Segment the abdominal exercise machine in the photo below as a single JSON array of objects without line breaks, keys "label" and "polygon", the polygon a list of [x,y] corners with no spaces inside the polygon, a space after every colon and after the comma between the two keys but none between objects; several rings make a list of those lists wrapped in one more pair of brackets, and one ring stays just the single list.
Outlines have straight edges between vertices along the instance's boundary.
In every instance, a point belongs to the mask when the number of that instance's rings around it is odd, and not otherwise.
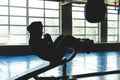
[{"label": "abdominal exercise machine", "polygon": [[[67,62],[71,61],[75,56],[77,53],[78,52],[71,48],[68,48],[72,50],[72,53],[70,57],[66,58],[65,58],[62,60],[60,60],[62,61],[53,65],[49,65],[43,68],[42,68],[39,66],[38,66],[34,68],[24,72],[15,76],[10,79],[11,80],[27,80],[31,78],[34,78],[35,80],[76,80],[74,78],[70,79],[69,79],[70,77],[71,76],[67,76],[66,73]],[[38,77],[38,75],[49,70],[54,68],[58,66],[59,66],[62,65],[63,66],[62,73],[63,73],[61,77]],[[80,45],[84,47],[79,47],[83,49],[83,51],[88,52],[90,52],[90,50],[94,43],[93,44],[93,40],[86,39],[82,39],[80,42],[81,44]]]}]

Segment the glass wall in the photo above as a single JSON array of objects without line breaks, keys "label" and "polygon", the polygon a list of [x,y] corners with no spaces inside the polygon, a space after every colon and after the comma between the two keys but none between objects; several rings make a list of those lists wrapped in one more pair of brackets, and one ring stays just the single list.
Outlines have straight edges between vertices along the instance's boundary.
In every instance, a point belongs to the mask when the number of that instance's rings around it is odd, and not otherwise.
[{"label": "glass wall", "polygon": [[[57,39],[55,38],[61,34],[60,27],[61,24],[60,23],[61,16],[60,11],[60,6],[59,2],[53,1],[35,0],[0,0],[0,39],[0,45],[21,45],[28,44],[29,34],[26,30],[27,27],[31,22],[36,21],[42,21],[42,22],[44,26],[44,34],[46,33],[50,33],[53,39],[53,40]],[[101,33],[100,26],[101,23],[90,23],[85,19],[84,10],[85,4],[77,4],[73,3],[72,6],[72,35],[78,38],[88,38],[92,39],[96,42],[101,42],[100,38]],[[119,16],[117,13],[117,8],[110,6],[106,7],[108,8],[107,13],[108,11],[107,20],[107,42],[119,42],[120,40],[120,33],[119,29],[120,25],[119,21]]]},{"label": "glass wall", "polygon": [[28,42],[28,31],[27,33],[26,28],[31,22],[36,21],[42,21],[43,25],[45,25],[44,32],[44,33],[48,33],[47,32],[51,34],[53,39],[54,39],[60,34],[59,27],[59,2],[48,1],[38,0],[0,0],[0,31],[0,44],[7,45],[18,45],[27,44]]},{"label": "glass wall", "polygon": [[[80,38],[88,38],[92,39],[96,42],[101,42],[101,36],[99,35],[103,34],[103,35],[105,34],[101,33],[100,26],[101,28],[101,23],[90,23],[86,20],[85,19],[84,10],[85,4],[73,4],[72,7],[72,15],[73,29],[72,28],[73,32],[73,36]],[[120,15],[118,15],[118,11],[117,7],[111,6],[107,6],[107,22],[106,20],[107,26],[107,32],[106,30],[107,34],[107,42],[113,43],[118,42],[120,41],[119,38],[120,40],[120,33],[119,28],[120,30],[120,25],[119,20],[120,22],[119,18],[120,19],[119,17]]]},{"label": "glass wall", "polygon": [[72,31],[73,29],[72,35],[78,38],[88,38],[92,39],[96,42],[99,42],[99,34],[100,36],[99,31],[99,23],[92,23],[88,22],[85,18],[84,11],[85,4],[73,4],[72,7],[72,20],[73,24],[72,27],[73,25]]},{"label": "glass wall", "polygon": [[107,18],[107,26],[108,30],[107,35],[107,42],[119,42],[119,17],[117,8],[110,6],[106,7],[108,8],[107,13],[108,11]]}]

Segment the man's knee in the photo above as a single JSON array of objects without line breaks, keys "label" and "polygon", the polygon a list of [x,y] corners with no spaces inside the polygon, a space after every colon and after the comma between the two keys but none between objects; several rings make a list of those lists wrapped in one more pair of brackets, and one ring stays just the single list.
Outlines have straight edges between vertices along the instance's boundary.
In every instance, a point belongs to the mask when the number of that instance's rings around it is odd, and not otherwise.
[{"label": "man's knee", "polygon": [[69,35],[66,35],[65,38],[66,40],[70,40],[73,39],[73,36]]}]

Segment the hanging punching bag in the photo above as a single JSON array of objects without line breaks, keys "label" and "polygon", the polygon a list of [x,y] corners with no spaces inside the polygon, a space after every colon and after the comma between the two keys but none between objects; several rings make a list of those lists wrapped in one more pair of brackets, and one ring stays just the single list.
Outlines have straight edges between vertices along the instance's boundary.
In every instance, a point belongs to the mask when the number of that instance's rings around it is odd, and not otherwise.
[{"label": "hanging punching bag", "polygon": [[107,10],[105,3],[104,5],[104,0],[88,0],[85,6],[85,17],[88,22],[94,23],[103,21],[106,15],[106,8]]}]

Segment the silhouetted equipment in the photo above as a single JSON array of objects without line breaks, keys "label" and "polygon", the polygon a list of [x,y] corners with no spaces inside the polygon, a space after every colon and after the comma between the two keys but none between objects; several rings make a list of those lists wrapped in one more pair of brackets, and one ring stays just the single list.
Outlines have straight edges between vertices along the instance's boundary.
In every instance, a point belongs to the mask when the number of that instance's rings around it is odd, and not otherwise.
[{"label": "silhouetted equipment", "polygon": [[[66,71],[67,66],[67,62],[71,61],[76,55],[78,53],[72,48],[68,48],[73,51],[72,52],[72,53],[70,57],[67,57],[63,59],[59,62],[55,64],[51,64],[43,68],[40,67],[42,66],[38,66],[34,68],[22,73],[23,74],[19,74],[11,78],[10,80],[27,80],[31,78],[34,78],[36,80],[47,80],[47,79],[48,78],[44,79],[43,78],[38,76],[38,74],[40,74],[54,68],[60,65],[63,65],[63,68],[62,72],[63,70],[63,75],[60,77],[51,77],[51,79],[50,78],[49,76],[48,80],[53,80],[53,79],[56,80],[62,80],[60,79],[64,80],[68,80],[70,76],[67,76]],[[93,40],[87,39],[81,39],[80,41],[81,45],[80,43],[80,48],[81,48],[84,50],[82,51],[89,52],[94,43],[93,44]],[[87,49],[84,49],[85,47]],[[73,80],[75,79],[70,79]]]},{"label": "silhouetted equipment", "polygon": [[[69,49],[72,49],[73,52],[72,52],[71,56],[62,60],[60,60],[62,61],[53,65],[51,65],[51,64],[43,68],[40,67],[42,66],[38,66],[34,68],[22,73],[23,74],[19,74],[11,78],[10,80],[28,80],[28,79],[33,77],[35,80],[46,80],[44,79],[38,79],[41,78],[37,76],[37,75],[49,70],[54,68],[60,65],[61,65],[65,66],[63,67],[63,71],[65,72],[66,68],[66,63],[70,61],[74,58],[77,53],[74,49],[71,48]],[[66,73],[62,73],[64,74],[62,75],[65,76],[63,80],[67,80],[65,79],[66,75],[65,77]],[[63,78],[62,76],[61,78]],[[59,80],[58,78],[57,80]],[[51,80],[51,79],[50,78],[50,80]],[[52,80],[53,80],[53,79],[52,78]],[[55,78],[55,80],[56,80],[56,79]]]},{"label": "silhouetted equipment", "polygon": [[106,16],[106,10],[107,10],[106,6],[104,2],[104,0],[88,0],[85,6],[85,18],[86,18],[88,22],[94,23],[103,21]]}]

